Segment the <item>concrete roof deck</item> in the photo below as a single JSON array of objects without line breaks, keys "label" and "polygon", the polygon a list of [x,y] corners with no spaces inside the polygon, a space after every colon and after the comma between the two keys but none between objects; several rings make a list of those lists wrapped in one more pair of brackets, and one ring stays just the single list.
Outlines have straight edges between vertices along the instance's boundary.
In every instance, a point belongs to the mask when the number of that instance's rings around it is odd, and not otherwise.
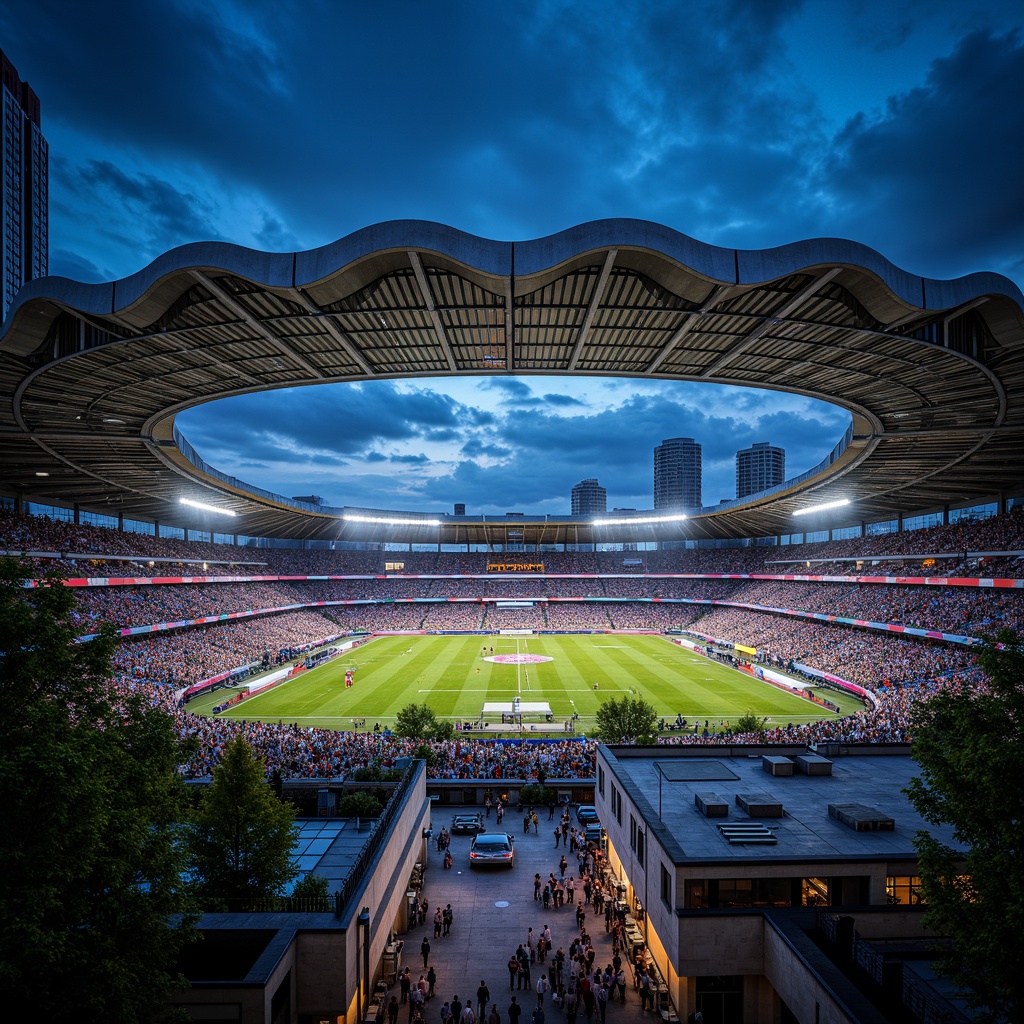
[{"label": "concrete roof deck", "polygon": [[[916,831],[925,830],[956,849],[952,827],[933,827],[916,812],[903,791],[919,770],[909,753],[834,757],[832,775],[775,777],[762,770],[761,754],[731,754],[727,749],[710,758],[704,748],[699,756],[666,756],[665,748],[602,748],[598,750],[631,799],[643,809],[651,831],[677,863],[705,861],[783,861],[917,858],[913,843]],[[895,820],[895,830],[858,832],[828,816],[828,804],[863,804]],[[776,845],[731,844],[720,832],[719,824],[762,823],[778,837]],[[768,795],[784,805],[781,818],[751,818],[735,804],[735,796],[753,791]],[[695,793],[715,791],[730,803],[728,817],[706,818],[694,803]],[[668,764],[671,777],[691,775],[690,781],[669,781],[658,767]],[[787,747],[776,752],[790,756],[795,752]]]}]

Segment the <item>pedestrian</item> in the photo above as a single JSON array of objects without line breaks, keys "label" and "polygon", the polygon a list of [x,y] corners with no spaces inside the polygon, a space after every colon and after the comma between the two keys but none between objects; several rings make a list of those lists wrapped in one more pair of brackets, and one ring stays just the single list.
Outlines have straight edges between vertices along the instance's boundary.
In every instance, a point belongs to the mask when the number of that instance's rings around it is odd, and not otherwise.
[{"label": "pedestrian", "polygon": [[487,1024],[502,1024],[501,1016],[498,1010],[497,1004],[492,1004],[491,1010],[487,1020]]},{"label": "pedestrian", "polygon": [[537,999],[538,1008],[543,1008],[544,1001],[544,997],[548,990],[548,982],[546,973],[542,974],[536,985]]},{"label": "pedestrian", "polygon": [[428,970],[426,978],[428,984],[427,999],[428,1001],[434,998],[436,981],[437,978],[435,970],[432,965]]},{"label": "pedestrian", "polygon": [[388,1024],[396,1024],[399,1012],[399,1005],[396,996],[392,995],[387,1007],[387,1014]]},{"label": "pedestrian", "polygon": [[544,1012],[543,1007],[538,1007],[533,1011],[532,1018],[532,1024],[544,1024],[545,1015]]},{"label": "pedestrian", "polygon": [[531,814],[530,819],[534,829],[534,834],[539,834],[539,820],[537,815],[534,810]]},{"label": "pedestrian", "polygon": [[572,875],[570,875],[565,884],[566,900],[569,904],[573,904],[574,902],[575,883]]},{"label": "pedestrian", "polygon": [[457,994],[454,994],[450,1006],[452,1018],[456,1024],[458,1024],[462,1009],[462,1004]]},{"label": "pedestrian", "polygon": [[626,975],[624,969],[620,966],[617,970],[615,977],[615,981],[618,991],[621,1003],[625,1006],[626,998]]},{"label": "pedestrian", "polygon": [[510,957],[507,967],[509,973],[510,987],[510,991],[515,990],[519,969],[519,959],[514,955]]},{"label": "pedestrian", "polygon": [[542,884],[540,873],[535,873],[534,880],[534,900],[539,900]]},{"label": "pedestrian", "polygon": [[412,986],[409,993],[408,1006],[409,1004],[409,1013],[408,1020],[411,1022],[415,1016],[420,1015],[423,1001],[423,994],[418,986]]},{"label": "pedestrian", "polygon": [[509,1020],[509,1024],[519,1024],[522,1011],[521,1007],[517,1002],[517,997],[513,995],[509,1006],[506,1012]]},{"label": "pedestrian", "polygon": [[404,1006],[408,999],[412,982],[410,970],[407,966],[400,978],[400,986],[401,1002]]},{"label": "pedestrian", "polygon": [[448,938],[453,921],[453,913],[450,902],[442,913],[443,925],[443,936]]},{"label": "pedestrian", "polygon": [[578,1011],[578,1001],[575,987],[570,985],[567,989],[564,1004],[564,1011],[566,1015],[567,1024],[576,1024],[576,1020]]},{"label": "pedestrian", "polygon": [[459,1020],[461,1024],[477,1024],[477,1016],[471,1003],[467,1001],[461,1012]]},{"label": "pedestrian", "polygon": [[446,870],[451,869],[453,865],[453,858],[450,850],[446,849],[443,860],[443,868]]},{"label": "pedestrian", "polygon": [[606,1017],[608,997],[608,989],[602,984],[596,988],[595,996],[600,1020],[602,1024],[606,1021]]},{"label": "pedestrian", "polygon": [[490,997],[490,992],[485,982],[482,978],[480,984],[477,990],[477,1018],[480,1024],[483,1024],[487,1007]]},{"label": "pedestrian", "polygon": [[542,899],[543,906],[545,910],[549,909],[551,898],[551,894],[550,887],[546,885],[543,890]]},{"label": "pedestrian", "polygon": [[560,825],[554,828],[554,845],[556,849],[558,848],[560,843],[562,834]]},{"label": "pedestrian", "polygon": [[560,859],[559,866],[560,876],[564,879],[568,864],[565,855],[563,854]]},{"label": "pedestrian", "polygon": [[427,936],[424,935],[421,945],[421,953],[423,960],[424,970],[428,967],[429,956],[431,947]]},{"label": "pedestrian", "polygon": [[441,1007],[440,1014],[441,1024],[449,1024],[452,1019],[450,1004],[446,999]]},{"label": "pedestrian", "polygon": [[526,944],[529,955],[530,964],[536,963],[536,949],[535,940],[532,927],[528,928],[528,932]]},{"label": "pedestrian", "polygon": [[438,906],[435,912],[433,922],[433,932],[434,938],[440,938],[442,932],[443,916],[441,907]]}]

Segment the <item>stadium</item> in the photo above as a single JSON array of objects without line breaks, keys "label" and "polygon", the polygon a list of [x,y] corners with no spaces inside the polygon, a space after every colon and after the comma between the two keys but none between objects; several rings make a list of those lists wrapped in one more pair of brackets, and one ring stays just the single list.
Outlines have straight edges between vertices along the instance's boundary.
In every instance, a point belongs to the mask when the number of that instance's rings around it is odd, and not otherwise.
[{"label": "stadium", "polygon": [[[379,224],[311,253],[267,254],[211,242],[174,249],[131,278],[97,286],[44,278],[23,288],[0,337],[4,442],[0,452],[0,549],[20,559],[30,585],[57,569],[76,590],[81,637],[112,621],[122,635],[113,685],[162,705],[199,748],[185,774],[206,779],[226,739],[243,731],[268,764],[327,809],[352,772],[369,764],[407,770],[399,801],[374,829],[374,855],[340,873],[336,931],[385,970],[409,881],[424,860],[432,807],[481,803],[496,785],[512,793],[542,774],[576,803],[592,796],[607,830],[606,856],[664,988],[666,1017],[714,1003],[700,979],[716,974],[743,979],[737,998],[749,1021],[767,1000],[776,1019],[807,1019],[808,991],[837,1020],[862,1020],[780,919],[737,943],[724,908],[767,914],[763,902],[682,893],[698,862],[719,895],[726,879],[833,879],[770,906],[892,907],[915,874],[911,815],[898,790],[916,702],[941,689],[984,687],[976,646],[1003,626],[1024,629],[1024,515],[1024,297],[1009,280],[983,273],[944,283],[915,277],[857,243],[821,238],[763,251],[720,250],[652,223],[602,220],[529,242],[500,243],[420,221]],[[848,409],[851,427],[823,463],[770,490],[680,516],[470,516],[318,505],[267,492],[207,465],[174,424],[183,409],[229,395],[304,384],[451,375],[567,373],[702,381],[796,391]],[[861,789],[840,806],[874,806],[878,848],[832,842],[827,853],[797,845],[766,858],[734,847],[685,848],[666,799],[710,819],[707,785],[730,786],[752,758],[821,758]],[[601,747],[589,739],[601,700],[641,694],[660,715],[657,748]],[[332,983],[299,981],[308,1011],[364,1015],[375,970],[351,967]],[[413,760],[419,745],[392,734],[397,708],[422,701],[459,729],[455,740],[433,742],[430,762]],[[764,803],[801,821],[821,810],[777,794]],[[688,950],[738,943],[713,972]],[[754,734],[734,728],[746,712],[771,719]],[[905,916],[878,934],[923,936]],[[364,903],[375,907],[369,936],[355,914]],[[757,789],[779,785],[767,761]],[[785,965],[763,966],[769,946]],[[238,925],[209,920],[210,933]]]}]

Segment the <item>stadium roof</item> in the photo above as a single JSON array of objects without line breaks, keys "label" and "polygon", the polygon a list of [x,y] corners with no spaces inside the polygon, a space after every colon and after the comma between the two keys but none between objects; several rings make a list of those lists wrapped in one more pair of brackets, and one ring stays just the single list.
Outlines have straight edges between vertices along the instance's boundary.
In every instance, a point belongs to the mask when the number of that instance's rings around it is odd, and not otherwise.
[{"label": "stadium roof", "polygon": [[[987,272],[939,282],[907,274],[864,245],[837,239],[813,239],[767,250],[745,251],[713,247],[656,224],[629,220],[590,222],[545,238],[515,243],[482,239],[433,222],[399,221],[374,225],[317,250],[272,255],[222,243],[197,243],[172,250],[127,279],[92,286],[54,277],[33,281],[20,292],[0,338],[0,490],[33,502],[64,504],[163,524],[266,537],[504,544],[766,536],[816,528],[792,513],[839,497],[851,500],[847,521],[856,522],[1021,493],[1024,477],[1024,297],[1011,281]],[[683,525],[597,527],[589,517],[420,516],[403,513],[400,525],[340,519],[342,511],[273,495],[206,466],[174,429],[177,412],[227,395],[317,383],[483,374],[562,374],[695,380],[792,391],[833,402],[852,412],[851,430],[824,464],[779,488],[695,512]],[[181,496],[232,510],[237,518],[225,520],[180,507]]]}]

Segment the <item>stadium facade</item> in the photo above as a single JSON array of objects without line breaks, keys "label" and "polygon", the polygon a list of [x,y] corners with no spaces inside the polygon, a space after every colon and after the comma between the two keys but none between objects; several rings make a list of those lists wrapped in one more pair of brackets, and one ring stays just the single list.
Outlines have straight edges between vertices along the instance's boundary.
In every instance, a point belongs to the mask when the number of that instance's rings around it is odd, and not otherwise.
[{"label": "stadium facade", "polygon": [[[0,337],[0,492],[14,507],[47,503],[176,529],[225,530],[225,520],[179,504],[183,497],[235,513],[228,536],[331,543],[508,546],[713,542],[790,536],[794,515],[842,498],[845,511],[805,518],[801,529],[852,528],[986,502],[999,504],[1024,491],[1024,298],[1012,281],[987,273],[942,282],[915,277],[855,242],[821,238],[759,251],[722,250],[647,221],[609,220],[585,224],[545,238],[515,243],[486,240],[434,223],[403,221],[374,225],[315,251],[273,255],[214,242],[173,249],[130,278],[94,286],[43,277],[21,288]],[[401,524],[381,511],[309,504],[263,490],[208,466],[174,426],[178,411],[227,395],[308,384],[424,375],[581,374],[730,383],[810,394],[848,409],[851,424],[823,463],[768,490],[698,510],[683,523],[650,525],[641,511],[609,527],[584,516],[472,516],[403,514]]]}]

